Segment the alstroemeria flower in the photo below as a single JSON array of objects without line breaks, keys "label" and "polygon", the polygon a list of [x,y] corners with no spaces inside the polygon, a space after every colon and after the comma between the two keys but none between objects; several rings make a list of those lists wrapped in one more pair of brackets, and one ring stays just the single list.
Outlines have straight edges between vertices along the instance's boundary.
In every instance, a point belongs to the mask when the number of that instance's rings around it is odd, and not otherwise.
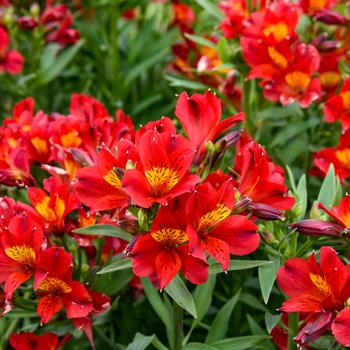
[{"label": "alstroemeria flower", "polygon": [[342,263],[333,249],[329,247],[322,247],[320,251],[320,263],[318,264],[313,253],[307,260],[300,258],[293,258],[286,261],[285,266],[281,267],[278,272],[277,279],[278,284],[289,299],[282,304],[281,310],[285,312],[299,312],[306,315],[305,321],[305,325],[294,340],[302,346],[317,339],[326,331],[331,329],[337,340],[344,345],[348,345],[350,337],[347,332],[350,328],[349,308],[347,307],[347,302],[350,296],[350,280],[349,269]]},{"label": "alstroemeria flower", "polygon": [[80,206],[80,203],[76,196],[71,189],[69,184],[60,183],[57,178],[52,177],[44,180],[44,187],[45,191],[39,188],[32,187],[28,189],[28,196],[31,203],[45,221],[47,226],[51,228],[51,229],[60,234],[65,224],[65,217],[72,211],[76,209]]},{"label": "alstroemeria flower", "polygon": [[317,176],[324,177],[327,173],[331,164],[335,165],[334,166],[336,175],[338,176],[341,181],[343,181],[350,177],[350,130],[341,135],[338,145],[334,147],[329,147],[322,150],[313,154],[313,159],[314,167],[310,171],[310,173]]},{"label": "alstroemeria flower", "polygon": [[187,228],[190,242],[190,253],[194,256],[205,260],[205,251],[222,265],[223,270],[228,270],[229,264],[230,254],[239,255],[246,255],[256,250],[260,241],[260,237],[257,231],[257,226],[244,216],[238,215],[231,215],[235,199],[235,194],[234,189],[230,181],[226,181],[217,192],[209,183],[204,183],[196,187],[196,191],[190,195],[187,201],[187,213],[189,224]]},{"label": "alstroemeria flower", "polygon": [[35,272],[37,265],[39,253],[43,243],[44,235],[42,230],[30,216],[25,214],[21,214],[13,217],[9,222],[8,227],[9,228],[1,233],[0,242],[0,283],[5,282],[4,291],[6,299],[11,299],[17,288],[31,277]]},{"label": "alstroemeria flower", "polygon": [[202,159],[205,152],[205,145],[207,141],[214,141],[223,133],[236,125],[244,119],[242,112],[223,120],[220,120],[222,114],[221,101],[210,91],[206,91],[203,95],[199,94],[195,94],[189,97],[185,92],[181,93],[178,99],[175,112],[190,140],[192,149],[197,152],[195,159],[197,163]]},{"label": "alstroemeria flower", "polygon": [[79,282],[72,279],[72,255],[68,253],[62,248],[53,247],[42,251],[39,257],[38,268],[34,280],[34,288],[40,297],[38,304],[37,312],[41,319],[41,323],[46,323],[50,321],[55,314],[61,310],[65,306],[67,318],[72,319],[84,317],[88,316],[92,310],[92,299],[84,285]]},{"label": "alstroemeria flower", "polygon": [[319,78],[312,75],[318,70],[320,63],[320,57],[318,51],[313,45],[301,43],[295,47],[293,59],[286,68],[277,73],[270,79],[266,80],[261,83],[264,89],[263,93],[266,98],[275,102],[279,101],[283,106],[294,102],[298,102],[302,108],[308,107],[311,103],[319,98],[321,94],[321,86]]},{"label": "alstroemeria flower", "polygon": [[14,350],[56,350],[63,344],[58,342],[58,336],[54,333],[45,333],[41,335],[37,335],[33,333],[13,333],[10,337],[9,342],[11,346]]},{"label": "alstroemeria flower", "polygon": [[336,4],[337,0],[300,0],[300,5],[304,12],[312,15],[322,10],[331,8],[332,7]]},{"label": "alstroemeria flower", "polygon": [[121,208],[128,204],[128,196],[126,192],[123,188],[121,179],[128,160],[138,164],[138,155],[134,144],[127,140],[120,140],[116,146],[116,156],[113,155],[111,151],[103,147],[97,156],[97,162],[95,166],[85,167],[79,170],[77,176],[77,181],[73,186],[76,193],[81,202],[89,207],[93,212],[112,209]]},{"label": "alstroemeria flower", "polygon": [[13,75],[18,74],[22,71],[23,67],[24,59],[22,55],[17,51],[13,50],[9,50],[10,39],[8,33],[4,27],[0,26],[0,73],[6,72]]},{"label": "alstroemeria flower", "polygon": [[239,178],[237,188],[240,194],[251,199],[252,203],[250,206],[254,215],[259,216],[259,209],[254,213],[254,204],[264,204],[272,208],[280,210],[287,210],[291,208],[295,202],[294,198],[288,196],[288,189],[285,185],[285,180],[283,170],[270,161],[266,152],[262,147],[254,141],[239,146],[236,158],[235,172],[239,174]]},{"label": "alstroemeria flower", "polygon": [[338,95],[332,97],[326,102],[324,107],[325,121],[328,122],[334,122],[340,120],[342,125],[342,129],[345,131],[350,128],[350,78],[347,78],[344,83]]},{"label": "alstroemeria flower", "polygon": [[161,290],[165,288],[171,281],[177,273],[181,271],[188,280],[195,284],[204,283],[208,277],[208,265],[205,260],[191,256],[189,249],[189,238],[186,229],[186,225],[185,216],[181,207],[174,210],[168,208],[162,207],[158,212],[152,224],[150,231],[140,236],[136,241],[131,252],[133,272],[136,276],[147,277],[156,274],[159,280]]},{"label": "alstroemeria flower", "polygon": [[319,205],[322,210],[323,210],[332,218],[342,227],[346,229],[350,228],[350,195],[345,195],[337,206],[333,206],[330,210],[321,203]]},{"label": "alstroemeria flower", "polygon": [[142,171],[138,169],[127,169],[122,180],[122,186],[133,202],[140,207],[147,208],[156,202],[162,205],[167,205],[169,199],[184,193],[191,191],[200,180],[198,176],[188,174],[194,155],[189,142],[184,136],[171,134],[166,132],[160,133],[155,130],[151,130],[144,133],[140,138],[136,145],[142,166]]}]

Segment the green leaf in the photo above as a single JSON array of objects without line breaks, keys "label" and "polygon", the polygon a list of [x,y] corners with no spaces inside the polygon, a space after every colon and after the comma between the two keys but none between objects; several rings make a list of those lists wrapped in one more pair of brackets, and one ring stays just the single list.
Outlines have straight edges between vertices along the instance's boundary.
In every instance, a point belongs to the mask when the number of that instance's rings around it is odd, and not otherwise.
[{"label": "green leaf", "polygon": [[[39,85],[46,85],[58,76],[67,66],[73,59],[83,45],[85,41],[81,40],[74,45],[66,49],[56,57],[50,60],[50,65],[46,61],[41,67],[38,74]],[[53,48],[49,53],[45,52],[46,55],[53,55],[55,53]],[[44,57],[41,62],[44,63]]]},{"label": "green leaf", "polygon": [[148,57],[139,63],[133,66],[128,72],[123,83],[127,86],[142,74],[150,68],[157,64],[159,62],[163,60],[168,54],[168,48],[165,49],[159,52],[158,51],[154,54]]},{"label": "green leaf", "polygon": [[338,205],[341,200],[343,196],[343,192],[342,185],[338,177],[337,176],[336,185],[335,197],[334,199],[333,206]]},{"label": "green leaf", "polygon": [[307,175],[303,174],[299,181],[296,191],[298,195],[299,202],[301,207],[301,211],[299,215],[299,218],[304,218],[306,212],[307,206],[307,189],[306,176]]},{"label": "green leaf", "polygon": [[242,293],[240,297],[240,302],[242,302],[251,307],[264,312],[268,312],[269,310],[253,295],[249,293]]},{"label": "green leaf", "polygon": [[248,319],[249,326],[251,330],[251,333],[254,335],[266,334],[266,331],[263,330],[256,321],[253,317],[248,314],[247,317],[247,321]]},{"label": "green leaf", "polygon": [[216,48],[216,44],[213,42],[203,37],[186,33],[185,32],[185,37],[194,42],[195,43],[196,43],[203,46],[210,47],[215,49]]},{"label": "green leaf", "polygon": [[117,271],[128,269],[131,269],[132,265],[132,263],[131,259],[125,258],[127,259],[120,259],[116,261],[115,261],[108,265],[102,268],[102,270],[98,271],[97,274],[104,274],[112,272]]},{"label": "green leaf", "polygon": [[181,278],[177,275],[173,278],[173,279],[168,285],[165,289],[166,293],[181,307],[185,310],[195,318],[197,317],[197,313],[195,303],[191,294],[186,287],[184,283]]},{"label": "green leaf", "polygon": [[[239,260],[231,259],[228,271],[232,271],[243,270],[252,268],[265,265],[272,264],[272,261],[266,260]],[[210,266],[209,267],[209,274],[215,274],[223,272],[221,265],[219,263],[215,263]]]},{"label": "green leaf", "polygon": [[148,300],[160,319],[164,323],[166,327],[170,327],[172,323],[172,315],[170,315],[160,296],[158,291],[155,288],[149,278],[141,278],[141,281],[146,295]]},{"label": "green leaf", "polygon": [[218,8],[216,1],[212,2],[209,0],[194,0],[209,13],[216,17],[217,19],[222,20],[224,17],[223,12],[222,14]]},{"label": "green leaf", "polygon": [[74,230],[75,233],[84,235],[88,235],[105,236],[114,237],[122,239],[126,241],[130,241],[133,237],[131,234],[125,231],[118,227],[112,225],[104,224],[96,224],[98,225],[93,225],[84,227],[77,229]]},{"label": "green leaf", "polygon": [[267,304],[269,299],[270,294],[272,290],[273,285],[275,281],[279,265],[279,260],[277,259],[270,264],[264,266],[260,266],[258,270],[259,282],[262,294],[265,304]]},{"label": "green leaf", "polygon": [[147,348],[151,343],[154,337],[154,335],[148,336],[146,336],[140,333],[136,333],[136,334],[133,340],[126,348],[126,350],[143,350]]},{"label": "green leaf", "polygon": [[199,90],[207,90],[209,87],[199,82],[182,79],[172,76],[168,75],[164,75],[164,78],[169,81],[171,86],[175,87],[179,87],[188,89]]},{"label": "green leaf", "polygon": [[265,322],[267,331],[270,335],[270,333],[274,327],[278,324],[281,319],[282,315],[282,313],[275,315],[271,314],[267,312],[266,314],[265,312]]},{"label": "green leaf", "polygon": [[217,341],[225,338],[230,322],[231,315],[236,304],[239,298],[241,291],[239,290],[232,298],[228,300],[225,304],[220,310],[214,320],[211,326],[206,338],[205,343],[212,344]]},{"label": "green leaf", "polygon": [[194,321],[195,324],[198,324],[203,318],[206,314],[211,304],[212,300],[213,292],[215,287],[216,281],[216,275],[210,275],[206,283],[198,285],[195,290],[194,293],[194,299],[197,312],[197,317]]},{"label": "green leaf", "polygon": [[292,190],[294,193],[297,192],[295,180],[294,175],[292,171],[288,165],[287,164],[286,168],[288,176],[289,181],[292,188]]},{"label": "green leaf", "polygon": [[252,336],[245,336],[233,338],[230,338],[211,344],[213,346],[218,350],[241,350],[250,349],[262,341],[271,339],[271,337],[266,335],[254,335]]},{"label": "green leaf", "polygon": [[51,64],[55,61],[56,57],[57,56],[60,49],[62,49],[62,46],[58,44],[54,43],[51,43],[47,45],[46,44],[41,54],[40,61],[40,69],[44,71],[49,69]]},{"label": "green leaf", "polygon": [[210,345],[201,343],[193,342],[188,344],[181,349],[183,350],[216,350],[218,349]]},{"label": "green leaf", "polygon": [[335,197],[336,187],[336,179],[335,170],[333,164],[331,164],[327,173],[326,177],[325,177],[323,182],[318,196],[317,201],[323,204],[328,208],[329,208],[333,205]]},{"label": "green leaf", "polygon": [[227,39],[224,37],[222,37],[219,41],[217,45],[217,49],[219,54],[219,56],[222,62],[230,62],[230,51]]}]

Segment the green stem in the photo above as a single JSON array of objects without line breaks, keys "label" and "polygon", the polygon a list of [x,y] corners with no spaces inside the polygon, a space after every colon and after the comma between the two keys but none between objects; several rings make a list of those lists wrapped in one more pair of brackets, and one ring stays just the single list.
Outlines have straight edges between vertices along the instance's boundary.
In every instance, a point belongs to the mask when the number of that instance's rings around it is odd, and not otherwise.
[{"label": "green stem", "polygon": [[294,350],[298,348],[293,340],[293,338],[297,335],[298,329],[298,314],[296,313],[289,313],[289,321],[288,325],[289,330],[288,339],[288,350]]},{"label": "green stem", "polygon": [[7,329],[2,339],[1,340],[0,350],[4,350],[6,349],[6,345],[10,336],[16,329],[20,321],[19,319],[14,319],[10,324]]},{"label": "green stem", "polygon": [[174,317],[173,321],[174,333],[174,339],[173,350],[180,350],[182,349],[183,329],[183,309],[175,302],[174,301],[173,307],[173,311]]}]

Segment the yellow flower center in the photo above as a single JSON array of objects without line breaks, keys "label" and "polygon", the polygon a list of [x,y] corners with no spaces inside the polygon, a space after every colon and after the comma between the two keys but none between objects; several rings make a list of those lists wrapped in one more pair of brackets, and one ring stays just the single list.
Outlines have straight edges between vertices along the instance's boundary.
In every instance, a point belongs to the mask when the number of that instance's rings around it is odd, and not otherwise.
[{"label": "yellow flower center", "polygon": [[114,170],[112,168],[107,174],[103,176],[103,178],[107,183],[116,188],[120,189],[121,187],[121,182]]},{"label": "yellow flower center", "polygon": [[341,97],[343,102],[344,108],[349,111],[350,111],[350,91],[345,91],[347,92],[341,93]]},{"label": "yellow flower center", "polygon": [[268,53],[273,62],[279,67],[284,69],[287,67],[288,63],[285,57],[276,50],[273,46],[269,46],[268,49]]},{"label": "yellow flower center", "polygon": [[61,136],[61,142],[63,146],[67,148],[72,147],[79,147],[82,142],[82,140],[79,136],[78,138],[78,132],[75,130],[73,130]]},{"label": "yellow flower center", "polygon": [[151,233],[152,238],[156,240],[156,241],[168,246],[175,246],[183,244],[188,242],[188,237],[187,233],[179,229],[167,228],[163,228],[159,230],[152,232]]},{"label": "yellow flower center", "polygon": [[320,76],[321,85],[325,88],[330,88],[334,87],[338,85],[341,79],[341,75],[337,72],[333,71],[328,71],[321,73]]},{"label": "yellow flower center", "polygon": [[37,203],[35,207],[37,211],[41,216],[45,218],[46,221],[50,222],[54,222],[58,220],[61,220],[64,214],[65,210],[65,203],[62,199],[57,196],[56,197],[54,205],[54,209],[50,207],[50,198],[49,196],[45,196],[41,202]]},{"label": "yellow flower center", "polygon": [[35,137],[31,139],[32,146],[33,145],[35,147],[38,152],[43,153],[47,153],[48,151],[48,145],[47,141],[39,137]]},{"label": "yellow flower center", "polygon": [[323,9],[327,4],[328,0],[309,0],[309,8],[314,11],[319,11]]},{"label": "yellow flower center", "polygon": [[299,71],[295,71],[286,75],[285,80],[289,87],[296,91],[300,92],[304,92],[309,85],[311,81],[311,78],[306,73]]},{"label": "yellow flower center", "polygon": [[154,167],[145,172],[145,176],[151,185],[154,193],[156,195],[164,194],[173,188],[179,181],[178,175],[175,170],[167,167]]},{"label": "yellow flower center", "polygon": [[325,279],[325,278],[317,274],[312,274],[312,272],[309,276],[314,285],[320,290],[323,294],[328,295],[331,293],[331,289],[328,283]]},{"label": "yellow flower center", "polygon": [[53,294],[58,294],[69,293],[73,290],[72,289],[66,282],[59,278],[53,277],[47,277],[41,282],[39,286],[39,290],[45,291],[50,293]]},{"label": "yellow flower center", "polygon": [[213,210],[208,212],[201,217],[199,221],[198,230],[201,231],[208,229],[214,226],[229,216],[231,212],[232,211],[223,204],[218,204],[216,209]]},{"label": "yellow flower center", "polygon": [[335,154],[337,158],[345,167],[350,168],[350,149],[343,149],[335,152]]},{"label": "yellow flower center", "polygon": [[36,255],[34,250],[32,247],[25,245],[16,245],[18,246],[13,246],[9,248],[5,249],[5,252],[8,257],[15,261],[25,265],[33,266],[35,262]]},{"label": "yellow flower center", "polygon": [[283,22],[279,22],[279,23],[266,26],[263,30],[263,34],[267,37],[270,37],[268,36],[273,35],[274,39],[278,42],[279,42],[286,38],[288,34],[288,26]]}]

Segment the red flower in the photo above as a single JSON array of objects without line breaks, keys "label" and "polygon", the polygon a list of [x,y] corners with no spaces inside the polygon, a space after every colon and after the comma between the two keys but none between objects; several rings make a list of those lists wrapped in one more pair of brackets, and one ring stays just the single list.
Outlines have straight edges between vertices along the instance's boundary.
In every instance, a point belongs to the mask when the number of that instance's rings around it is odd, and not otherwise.
[{"label": "red flower", "polygon": [[239,147],[236,160],[235,172],[239,174],[239,181],[237,188],[241,196],[245,196],[252,200],[251,208],[253,209],[253,213],[258,216],[259,215],[258,211],[254,213],[254,204],[264,204],[279,210],[287,210],[291,208],[295,202],[293,197],[287,196],[288,190],[284,183],[285,180],[283,170],[270,161],[266,151],[258,144],[253,141]]},{"label": "red flower", "polygon": [[341,81],[341,76],[338,65],[339,65],[340,57],[339,53],[335,52],[326,53],[321,55],[320,68],[319,67],[320,80],[322,89],[326,91],[328,95],[334,95]]},{"label": "red flower", "polygon": [[293,59],[286,69],[282,70],[274,75],[271,80],[266,80],[261,83],[264,89],[264,96],[271,101],[279,101],[283,106],[294,102],[298,102],[302,108],[308,107],[311,103],[319,98],[321,93],[321,87],[319,78],[312,76],[318,70],[320,63],[320,57],[316,48],[312,45],[308,45],[301,43],[296,46]]},{"label": "red flower", "polygon": [[326,148],[318,152],[314,153],[313,158],[314,167],[311,169],[310,173],[319,176],[323,177],[327,174],[330,164],[334,164],[335,171],[340,180],[344,180],[350,176],[350,130],[343,134],[340,138],[339,143],[336,147],[332,147]]},{"label": "red flower", "polygon": [[346,195],[346,196],[342,198],[342,199],[338,205],[331,208],[330,210],[327,208],[321,203],[319,205],[324,211],[340,225],[345,229],[350,227],[350,195]]},{"label": "red flower", "polygon": [[195,14],[192,8],[189,6],[185,4],[178,1],[174,1],[172,4],[172,8],[174,16],[173,20],[173,24],[179,25],[180,30],[183,32],[190,32],[192,26],[195,19]]},{"label": "red flower", "polygon": [[281,310],[285,312],[301,312],[307,315],[305,320],[306,324],[299,332],[295,340],[301,345],[314,341],[326,331],[331,328],[333,333],[339,337],[338,341],[344,341],[343,334],[344,326],[347,327],[350,323],[347,323],[348,308],[344,308],[350,295],[349,273],[347,267],[342,263],[333,249],[329,247],[322,247],[320,251],[320,262],[318,266],[314,253],[306,260],[299,258],[294,258],[287,260],[286,264],[278,272],[277,281],[280,287],[289,299],[283,303]]},{"label": "red flower", "polygon": [[75,194],[72,191],[69,184],[61,184],[57,178],[52,177],[44,180],[44,188],[48,193],[41,189],[32,187],[28,189],[28,196],[31,203],[39,214],[40,214],[48,226],[56,232],[61,233],[65,223],[64,221],[67,214],[81,206]]},{"label": "red flower", "polygon": [[97,157],[97,164],[93,166],[81,168],[78,172],[77,181],[74,185],[74,189],[78,197],[83,203],[91,208],[92,212],[120,208],[124,207],[128,202],[128,196],[122,187],[121,178],[127,163],[129,160],[136,162],[138,158],[134,144],[126,140],[121,140],[116,147],[117,154],[116,158],[107,148],[102,148]]},{"label": "red flower", "polygon": [[58,342],[58,336],[53,333],[46,333],[42,335],[37,335],[33,333],[15,333],[10,336],[9,340],[11,347],[15,350],[57,350],[59,345]]},{"label": "red flower", "polygon": [[65,306],[67,318],[71,319],[83,317],[87,317],[92,310],[92,300],[90,295],[84,286],[80,282],[72,280],[72,256],[61,248],[56,248],[52,247],[45,250],[39,255],[38,271],[35,277],[34,284],[34,288],[40,296],[37,312],[41,319],[41,323],[48,323],[54,315],[61,310]]},{"label": "red flower", "polygon": [[205,152],[205,146],[207,141],[215,141],[217,137],[234,126],[239,122],[243,121],[243,114],[241,113],[221,121],[220,120],[222,112],[220,99],[215,96],[211,91],[206,91],[203,95],[199,94],[195,94],[190,97],[184,92],[179,95],[175,113],[182,125],[190,140],[192,149],[197,152],[196,159],[197,164],[201,160]]},{"label": "red flower", "polygon": [[334,96],[327,101],[326,102],[324,107],[325,121],[328,122],[334,122],[340,119],[344,132],[350,128],[350,78],[347,78],[344,82],[343,86],[340,90],[339,95]]},{"label": "red flower", "polygon": [[300,0],[300,3],[301,7],[305,13],[313,14],[325,9],[330,8],[335,5],[337,0]]},{"label": "red flower", "polygon": [[109,310],[111,306],[109,297],[103,293],[95,292],[87,288],[86,288],[92,300],[92,308],[91,312],[89,316],[79,318],[75,318],[72,320],[75,327],[79,330],[83,331],[87,337],[93,349],[94,348],[94,344],[92,328],[92,315],[98,315]]},{"label": "red flower", "polygon": [[24,60],[22,55],[18,52],[14,50],[9,50],[9,43],[10,41],[9,36],[5,28],[0,26],[0,73],[5,72],[12,74],[18,74],[22,71],[23,67]]},{"label": "red flower", "polygon": [[188,175],[188,171],[192,162],[194,152],[191,150],[189,141],[181,135],[176,135],[165,132],[161,134],[155,130],[151,130],[146,132],[142,135],[137,143],[137,147],[143,168],[143,171],[136,169],[126,169],[122,182],[123,188],[128,194],[136,205],[146,208],[150,207],[155,202],[166,205],[169,199],[179,195],[183,193],[190,192],[201,179],[195,175]]},{"label": "red flower", "polygon": [[150,232],[139,236],[134,245],[131,252],[133,272],[136,276],[145,277],[156,274],[159,280],[161,289],[165,288],[171,281],[177,273],[181,271],[188,280],[196,284],[205,282],[208,277],[208,265],[205,260],[194,257],[189,255],[188,238],[186,231],[186,223],[184,214],[180,205],[180,209],[173,210],[163,207],[159,210],[152,224]]},{"label": "red flower", "polygon": [[33,219],[28,215],[23,214],[22,216],[15,216],[9,221],[8,230],[4,230],[1,235],[0,242],[0,283],[5,282],[4,290],[6,299],[11,299],[13,294],[19,286],[30,278],[35,272],[39,254],[44,239],[43,232]]},{"label": "red flower", "polygon": [[233,185],[229,181],[224,183],[217,192],[209,183],[204,183],[196,187],[196,191],[187,199],[187,213],[189,220],[189,224],[187,230],[190,241],[190,253],[194,256],[205,260],[205,251],[222,265],[223,270],[227,270],[229,266],[230,253],[237,255],[246,255],[256,250],[261,239],[257,233],[257,226],[250,221],[246,217],[239,215],[230,215],[234,205],[235,195]]}]

